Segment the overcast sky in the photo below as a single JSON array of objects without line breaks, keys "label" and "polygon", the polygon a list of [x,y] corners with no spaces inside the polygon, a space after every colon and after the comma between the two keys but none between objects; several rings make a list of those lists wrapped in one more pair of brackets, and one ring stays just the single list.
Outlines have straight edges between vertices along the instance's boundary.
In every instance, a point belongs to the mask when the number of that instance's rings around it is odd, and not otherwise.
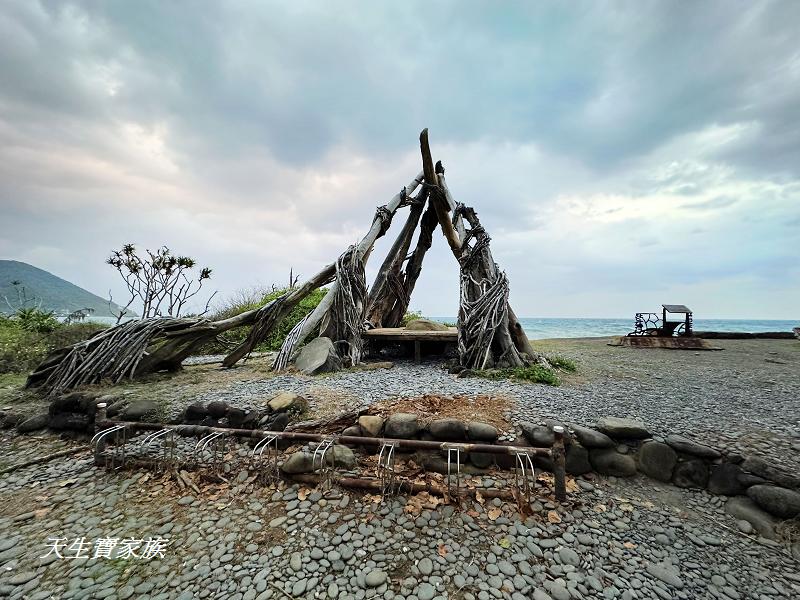
[{"label": "overcast sky", "polygon": [[[418,132],[428,126],[434,158],[443,160],[455,199],[475,207],[493,239],[494,257],[510,277],[513,305],[520,316],[626,316],[667,303],[686,303],[699,318],[799,318],[800,309],[800,2],[342,2],[87,1],[74,3],[22,0],[0,2],[0,257],[30,262],[101,295],[123,296],[116,274],[103,260],[125,241],[149,248],[164,244],[215,269],[211,287],[224,296],[239,288],[287,281],[289,268],[308,277],[367,232],[376,206],[385,203],[420,170]],[[433,316],[456,314],[459,271],[443,237],[436,235],[411,306]],[[372,255],[371,274],[405,216],[400,217]]]}]

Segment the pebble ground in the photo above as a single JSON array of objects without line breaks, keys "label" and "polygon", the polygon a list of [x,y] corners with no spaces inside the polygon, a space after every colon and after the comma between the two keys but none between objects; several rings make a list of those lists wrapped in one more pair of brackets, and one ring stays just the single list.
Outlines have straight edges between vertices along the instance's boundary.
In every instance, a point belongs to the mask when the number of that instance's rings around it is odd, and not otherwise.
[{"label": "pebble ground", "polygon": [[[755,537],[746,522],[738,522],[722,510],[723,499],[645,479],[580,479],[567,507],[554,506],[544,496],[534,504],[534,515],[523,518],[515,505],[494,501],[420,507],[411,498],[395,497],[383,502],[335,487],[326,493],[284,484],[266,488],[250,481],[248,472],[232,473],[232,485],[204,484],[197,493],[153,473],[141,471],[108,472],[93,465],[87,452],[0,476],[0,597],[42,600],[46,598],[172,599],[213,598],[239,600],[304,598],[414,600],[461,598],[468,600],[579,600],[583,598],[772,599],[800,597],[800,565],[787,546]],[[656,433],[683,432],[715,445],[762,453],[788,465],[796,461],[800,387],[796,374],[800,353],[788,345],[757,346],[726,342],[726,352],[693,354],[640,353],[597,345],[575,351],[580,371],[558,388],[453,377],[435,364],[400,363],[391,370],[341,373],[316,379],[282,376],[239,382],[185,401],[220,399],[242,406],[256,405],[273,389],[313,391],[328,387],[364,404],[394,395],[504,393],[517,399],[516,419],[555,417],[589,424],[603,415],[635,416],[648,422]],[[163,558],[91,557],[100,538],[167,539]],[[11,464],[59,450],[67,444],[53,435],[17,436],[2,432],[3,463]],[[89,543],[88,558],[60,558],[49,552],[52,537],[72,544],[80,537]]]}]

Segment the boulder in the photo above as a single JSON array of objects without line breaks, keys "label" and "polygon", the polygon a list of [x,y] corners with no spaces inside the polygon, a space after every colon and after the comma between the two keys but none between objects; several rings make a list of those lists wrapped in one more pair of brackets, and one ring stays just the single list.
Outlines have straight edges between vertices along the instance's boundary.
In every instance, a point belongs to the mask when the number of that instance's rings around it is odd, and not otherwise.
[{"label": "boulder", "polygon": [[472,421],[467,424],[467,433],[470,440],[482,442],[495,442],[499,436],[499,431],[492,425],[487,423]]},{"label": "boulder", "polygon": [[645,424],[641,421],[629,418],[609,417],[603,417],[596,423],[596,428],[602,432],[613,438],[628,439],[643,439],[651,436]]},{"label": "boulder", "polygon": [[780,487],[768,485],[755,485],[747,489],[747,495],[752,499],[762,508],[771,514],[782,519],[790,519],[800,515],[800,493],[795,491]]},{"label": "boulder", "polygon": [[281,469],[284,473],[291,474],[309,473],[313,471],[313,455],[310,453],[302,451],[298,451],[290,455],[284,462],[281,467]]},{"label": "boulder", "polygon": [[140,421],[157,418],[158,410],[158,405],[153,400],[138,400],[131,403],[122,411],[121,416],[123,420],[134,421]]},{"label": "boulder", "polygon": [[[284,473],[291,474],[310,473],[320,466],[320,457],[318,453],[315,465],[314,460],[314,455],[312,452],[298,451],[288,457],[281,467],[281,469]],[[352,469],[356,463],[356,458],[352,450],[345,446],[336,444],[326,453],[325,460],[327,464],[347,469]]]},{"label": "boulder", "polygon": [[737,519],[744,520],[750,523],[762,537],[770,539],[776,539],[775,527],[778,521],[773,516],[759,508],[750,498],[741,496],[729,498],[725,505],[725,512]]},{"label": "boulder", "polygon": [[380,434],[384,424],[384,420],[383,417],[372,415],[361,415],[358,420],[358,424],[361,432],[364,436],[371,437],[378,437]]},{"label": "boulder", "polygon": [[780,468],[759,457],[749,457],[744,460],[741,466],[743,470],[773,482],[785,488],[796,489],[800,486],[800,478],[797,474],[791,473]]},{"label": "boulder", "polygon": [[225,416],[229,408],[228,403],[223,401],[213,401],[208,403],[206,408],[209,416],[215,419],[219,419]]},{"label": "boulder", "polygon": [[721,453],[712,447],[695,442],[685,437],[678,435],[669,435],[665,440],[667,444],[677,451],[694,456],[713,460],[721,457]]},{"label": "boulder", "polygon": [[709,479],[709,468],[705,461],[698,459],[694,459],[678,463],[675,467],[672,481],[676,486],[684,488],[705,488]]},{"label": "boulder", "polygon": [[409,322],[405,330],[414,331],[448,331],[449,329],[447,326],[441,323],[427,319],[416,319]]},{"label": "boulder", "polygon": [[581,445],[573,443],[566,448],[565,459],[565,469],[567,473],[574,475],[581,475],[592,471],[592,467],[589,458],[589,451]]},{"label": "boulder", "polygon": [[242,427],[246,414],[244,410],[237,408],[233,407],[229,409],[227,416],[228,426],[232,428],[238,429]]},{"label": "boulder", "polygon": [[677,453],[667,444],[655,441],[647,441],[640,447],[638,455],[638,462],[640,471],[651,478],[666,482],[670,480],[677,461]]},{"label": "boulder", "polygon": [[432,421],[428,428],[431,434],[435,439],[445,441],[462,441],[466,439],[466,428],[463,422],[457,419],[449,418],[444,418]]},{"label": "boulder", "polygon": [[628,477],[636,474],[636,466],[635,462],[631,456],[618,453],[615,449],[607,448],[609,449],[594,449],[589,451],[589,459],[592,466],[597,472],[606,475],[610,475],[624,477]]},{"label": "boulder", "polygon": [[261,418],[258,425],[262,429],[268,431],[284,431],[289,422],[289,417],[288,413],[272,413]]},{"label": "boulder", "polygon": [[739,481],[739,476],[743,473],[741,468],[737,465],[729,463],[722,463],[712,467],[707,487],[708,491],[713,494],[718,495],[734,496],[742,494],[746,492],[746,486]]},{"label": "boulder", "polygon": [[537,455],[533,457],[533,463],[535,468],[547,471],[551,473],[555,472],[553,459],[549,456]]},{"label": "boulder", "polygon": [[385,423],[384,436],[388,438],[408,439],[416,437],[419,432],[419,427],[417,415],[408,413],[397,413],[390,416]]},{"label": "boulder", "polygon": [[551,447],[554,442],[554,433],[550,428],[540,425],[534,425],[530,423],[522,423],[521,427],[524,436],[533,447]]},{"label": "boulder", "polygon": [[317,337],[301,348],[294,362],[296,368],[303,373],[307,375],[313,375],[321,373],[337,371],[342,368],[342,362],[331,339],[326,337]]},{"label": "boulder", "polygon": [[356,464],[356,458],[354,452],[347,446],[336,444],[326,455],[326,462],[336,467],[340,467],[346,469],[353,469]]},{"label": "boulder", "polygon": [[20,433],[27,433],[37,431],[47,427],[49,420],[49,416],[46,412],[26,419],[21,422],[17,425],[17,431]]},{"label": "boulder", "polygon": [[268,402],[269,409],[274,412],[285,412],[290,411],[299,413],[305,411],[308,405],[307,401],[301,396],[293,392],[285,391],[278,391]]},{"label": "boulder", "polygon": [[485,469],[490,467],[494,465],[495,459],[495,455],[490,453],[474,452],[469,452],[469,460],[475,467]]},{"label": "boulder", "polygon": [[352,437],[362,437],[362,429],[357,425],[347,427],[347,428],[343,430],[342,435]]},{"label": "boulder", "polygon": [[187,406],[184,412],[184,421],[187,423],[197,423],[203,420],[209,414],[207,409],[203,403],[198,402]]},{"label": "boulder", "polygon": [[590,428],[584,427],[573,424],[570,426],[573,431],[580,444],[586,448],[609,448],[614,446],[615,444],[613,440],[605,434]]}]

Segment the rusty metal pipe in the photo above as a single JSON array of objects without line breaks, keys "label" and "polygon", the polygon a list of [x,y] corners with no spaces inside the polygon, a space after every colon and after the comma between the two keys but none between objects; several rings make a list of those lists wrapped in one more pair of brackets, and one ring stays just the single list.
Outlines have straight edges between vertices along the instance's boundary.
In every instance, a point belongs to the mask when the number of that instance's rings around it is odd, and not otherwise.
[{"label": "rusty metal pipe", "polygon": [[[364,437],[356,436],[336,436],[336,443],[380,447],[387,442],[396,443],[398,448],[412,450],[445,451],[449,449],[457,449],[463,452],[473,452],[514,455],[521,452],[537,456],[551,457],[551,451],[545,448],[523,447],[473,443],[428,441],[424,440]],[[107,420],[101,424],[103,428],[121,425],[130,430],[140,430],[145,431],[165,429],[172,429],[178,434],[184,437],[193,437],[217,433],[240,438],[259,440],[265,437],[274,436],[281,440],[311,442],[322,442],[331,438],[331,434],[318,434],[295,432],[282,432],[214,427],[194,425],[167,425],[158,423],[130,422]]]}]

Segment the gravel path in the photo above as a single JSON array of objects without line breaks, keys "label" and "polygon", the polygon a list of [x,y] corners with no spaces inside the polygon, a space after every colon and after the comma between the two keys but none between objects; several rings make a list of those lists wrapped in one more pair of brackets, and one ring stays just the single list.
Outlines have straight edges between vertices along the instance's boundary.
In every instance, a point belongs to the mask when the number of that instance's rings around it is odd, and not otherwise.
[{"label": "gravel path", "polygon": [[[297,486],[277,488],[246,487],[247,473],[240,473],[231,487],[204,486],[201,494],[181,492],[157,476],[141,472],[109,473],[92,466],[87,455],[0,477],[0,596],[31,599],[60,598],[162,599],[223,598],[238,600],[301,598],[420,600],[455,598],[490,600],[613,598],[684,598],[788,598],[800,594],[798,564],[785,547],[739,533],[736,522],[720,509],[721,501],[704,493],[681,490],[642,479],[583,481],[570,507],[556,509],[562,522],[552,523],[546,518],[555,507],[544,500],[535,504],[535,515],[523,520],[512,506],[496,501],[419,509],[400,496],[383,503],[335,489],[325,494],[308,490],[299,498]],[[151,558],[91,558],[98,550],[97,539],[165,539],[164,555]],[[53,542],[58,537],[71,546],[60,550],[62,557],[75,555],[75,540],[84,538],[86,558],[45,557]],[[50,436],[19,443],[17,457],[28,456],[34,445],[55,444]]]},{"label": "gravel path", "polygon": [[790,469],[800,469],[800,343],[792,340],[720,340],[714,342],[725,349],[720,352],[697,352],[616,348],[596,339],[558,342],[555,349],[578,362],[578,374],[565,376],[561,387],[474,378],[461,378],[448,374],[441,362],[431,361],[419,365],[406,361],[397,362],[392,369],[341,372],[317,378],[289,375],[238,382],[226,388],[204,393],[195,399],[200,401],[223,400],[240,407],[256,406],[276,390],[292,390],[313,400],[327,391],[352,398],[352,403],[365,406],[379,400],[401,396],[411,397],[429,393],[448,395],[502,394],[516,399],[516,420],[555,418],[590,426],[603,416],[629,416],[644,420],[655,434],[681,433],[726,451],[764,455]]}]

